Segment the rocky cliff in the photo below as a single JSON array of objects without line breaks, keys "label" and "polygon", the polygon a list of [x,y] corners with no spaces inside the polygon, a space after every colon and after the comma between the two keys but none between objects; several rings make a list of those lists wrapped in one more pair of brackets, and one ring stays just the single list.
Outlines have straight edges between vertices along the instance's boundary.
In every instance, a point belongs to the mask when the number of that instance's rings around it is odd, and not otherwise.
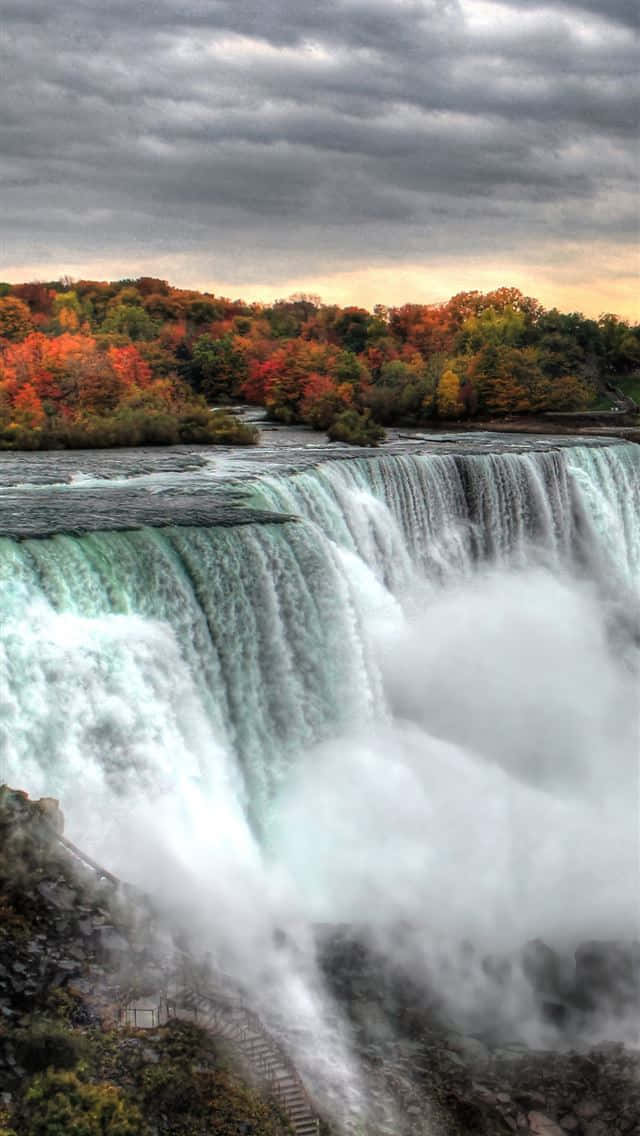
[{"label": "rocky cliff", "polygon": [[124,1028],[119,1020],[122,1006],[157,986],[167,942],[152,910],[139,895],[134,902],[109,880],[88,869],[57,840],[63,829],[62,814],[54,800],[30,801],[25,794],[2,787],[0,791],[0,1136],[74,1136],[250,1136],[283,1136],[289,1129],[274,1101],[240,1074],[230,1052],[193,1024],[174,1022],[155,1030]]}]

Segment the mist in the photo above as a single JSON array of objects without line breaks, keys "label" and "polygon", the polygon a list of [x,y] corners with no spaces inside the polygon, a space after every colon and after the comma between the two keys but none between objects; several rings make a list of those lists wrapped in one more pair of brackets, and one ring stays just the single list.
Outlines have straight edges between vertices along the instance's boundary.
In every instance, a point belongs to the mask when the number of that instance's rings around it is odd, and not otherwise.
[{"label": "mist", "polygon": [[378,630],[376,649],[393,718],[357,736],[338,739],[308,754],[278,802],[274,856],[288,867],[313,919],[370,926],[388,934],[391,950],[395,928],[402,922],[421,932],[425,951],[470,940],[489,952],[513,951],[535,937],[565,949],[585,938],[625,938],[637,933],[637,746],[636,673],[614,652],[607,634],[606,615],[592,585],[538,570],[483,572],[470,581],[432,595],[426,610]]},{"label": "mist", "polygon": [[[486,477],[509,508],[491,554],[478,555],[450,461],[414,458],[340,463],[258,484],[269,505],[302,516],[297,525],[92,536],[16,544],[7,563],[14,584],[6,614],[5,779],[30,791],[60,796],[70,837],[108,868],[153,897],[182,943],[243,989],[333,1117],[366,1117],[371,1087],[357,1056],[354,1024],[328,987],[320,943],[333,928],[371,946],[381,964],[403,972],[460,1030],[552,1046],[572,1039],[545,1019],[522,964],[522,949],[539,939],[570,960],[581,942],[637,938],[638,659],[633,610],[637,554],[629,502],[602,512],[616,462],[635,460],[635,450],[613,446],[597,453],[573,450],[567,460],[582,471],[574,486],[567,469],[546,454],[471,461],[466,474],[480,489]],[[591,1019],[587,1028],[609,1038],[633,1036],[637,1022]]]},{"label": "mist", "polygon": [[[621,653],[610,636],[608,614],[595,583],[540,566],[530,569],[480,570],[470,578],[394,598],[369,579],[367,590],[368,650],[382,678],[381,700],[370,722],[298,754],[268,817],[266,845],[253,831],[222,751],[213,766],[220,774],[207,790],[186,780],[170,794],[142,802],[118,823],[117,848],[108,840],[103,852],[113,864],[127,847],[121,871],[164,899],[197,953],[210,952],[222,969],[235,975],[297,1051],[297,1060],[339,1115],[349,1106],[357,1111],[366,1097],[351,1049],[350,1026],[326,990],[317,962],[317,928],[346,926],[427,988],[436,989],[453,1021],[477,1031],[497,1023],[507,1036],[549,1046],[559,1042],[557,1031],[545,1022],[518,960],[527,941],[541,939],[567,957],[586,939],[627,940],[638,934],[636,674],[629,652]],[[498,984],[482,964],[486,956],[512,960],[509,981]],[[634,1036],[635,1022],[606,1022],[606,1036]],[[476,953],[471,961],[463,955],[469,943]]]}]

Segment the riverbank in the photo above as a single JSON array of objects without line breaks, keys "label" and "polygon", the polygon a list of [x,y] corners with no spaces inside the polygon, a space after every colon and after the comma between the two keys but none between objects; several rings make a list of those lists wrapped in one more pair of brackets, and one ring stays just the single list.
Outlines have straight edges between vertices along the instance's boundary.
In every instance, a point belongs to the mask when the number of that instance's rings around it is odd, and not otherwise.
[{"label": "riverbank", "polygon": [[587,416],[517,417],[465,420],[453,424],[433,422],[424,427],[400,428],[387,433],[402,438],[411,438],[427,434],[437,436],[441,434],[450,436],[453,431],[460,434],[489,433],[543,436],[547,438],[551,436],[581,438],[612,438],[640,443],[640,425],[633,421],[614,424],[600,416],[591,419]]},{"label": "riverbank", "polygon": [[[564,438],[609,438],[640,442],[640,417],[612,412],[585,412],[581,413],[561,413],[535,416],[529,415],[465,419],[453,422],[434,419],[421,423],[386,427],[386,439],[377,447],[382,449],[397,441],[429,438],[436,440],[442,436],[483,434],[537,436],[552,440],[554,436]],[[258,429],[260,445],[273,444],[286,447],[295,446],[324,445],[333,447],[336,443],[329,443],[325,433],[304,425],[289,426],[268,418],[263,408],[257,408],[244,404],[231,407],[235,415]],[[360,447],[350,447],[357,452]]]}]

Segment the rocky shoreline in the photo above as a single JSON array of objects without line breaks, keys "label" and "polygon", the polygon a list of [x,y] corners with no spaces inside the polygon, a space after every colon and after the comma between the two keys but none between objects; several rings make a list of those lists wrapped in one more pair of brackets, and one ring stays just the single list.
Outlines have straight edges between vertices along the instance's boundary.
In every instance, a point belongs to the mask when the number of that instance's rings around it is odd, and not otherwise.
[{"label": "rocky shoreline", "polygon": [[[0,788],[0,1136],[34,1136],[73,1129],[74,1107],[98,1118],[88,1132],[146,1136],[285,1136],[289,1125],[265,1087],[246,1077],[231,1048],[192,1024],[174,1022],[149,1031],[122,1027],[121,1008],[157,986],[168,943],[160,918],[143,896],[133,898],[86,868],[57,839],[64,821],[55,801],[30,801],[25,794]],[[349,1018],[370,1094],[371,1120],[365,1136],[567,1136],[640,1136],[640,1052],[618,1042],[583,1043],[553,1051],[479,1038],[447,1021],[437,995],[389,964],[349,929],[330,929],[319,944],[319,955],[330,989]],[[527,948],[530,980],[553,1015],[594,1014],[606,1004],[609,1014],[633,1010],[638,991],[638,948],[586,943],[577,954],[572,984],[561,978],[557,958],[541,943]],[[66,1102],[66,1129],[44,1126],[56,1100]],[[389,1127],[388,1102],[395,1107],[395,1119]],[[326,1123],[323,1136],[336,1132]]]}]

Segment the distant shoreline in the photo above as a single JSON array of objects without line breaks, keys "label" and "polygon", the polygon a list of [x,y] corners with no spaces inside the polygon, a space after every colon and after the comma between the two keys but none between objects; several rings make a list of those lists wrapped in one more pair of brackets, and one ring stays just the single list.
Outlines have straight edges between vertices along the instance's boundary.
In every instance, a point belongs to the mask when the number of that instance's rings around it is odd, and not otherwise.
[{"label": "distant shoreline", "polygon": [[503,419],[469,419],[453,422],[430,422],[422,426],[409,426],[398,429],[414,432],[428,431],[434,433],[491,432],[543,435],[616,437],[633,442],[640,443],[640,424],[635,421],[613,425],[605,421],[606,415],[592,415],[590,422],[585,414],[548,417],[538,416],[517,417],[509,416]]}]

